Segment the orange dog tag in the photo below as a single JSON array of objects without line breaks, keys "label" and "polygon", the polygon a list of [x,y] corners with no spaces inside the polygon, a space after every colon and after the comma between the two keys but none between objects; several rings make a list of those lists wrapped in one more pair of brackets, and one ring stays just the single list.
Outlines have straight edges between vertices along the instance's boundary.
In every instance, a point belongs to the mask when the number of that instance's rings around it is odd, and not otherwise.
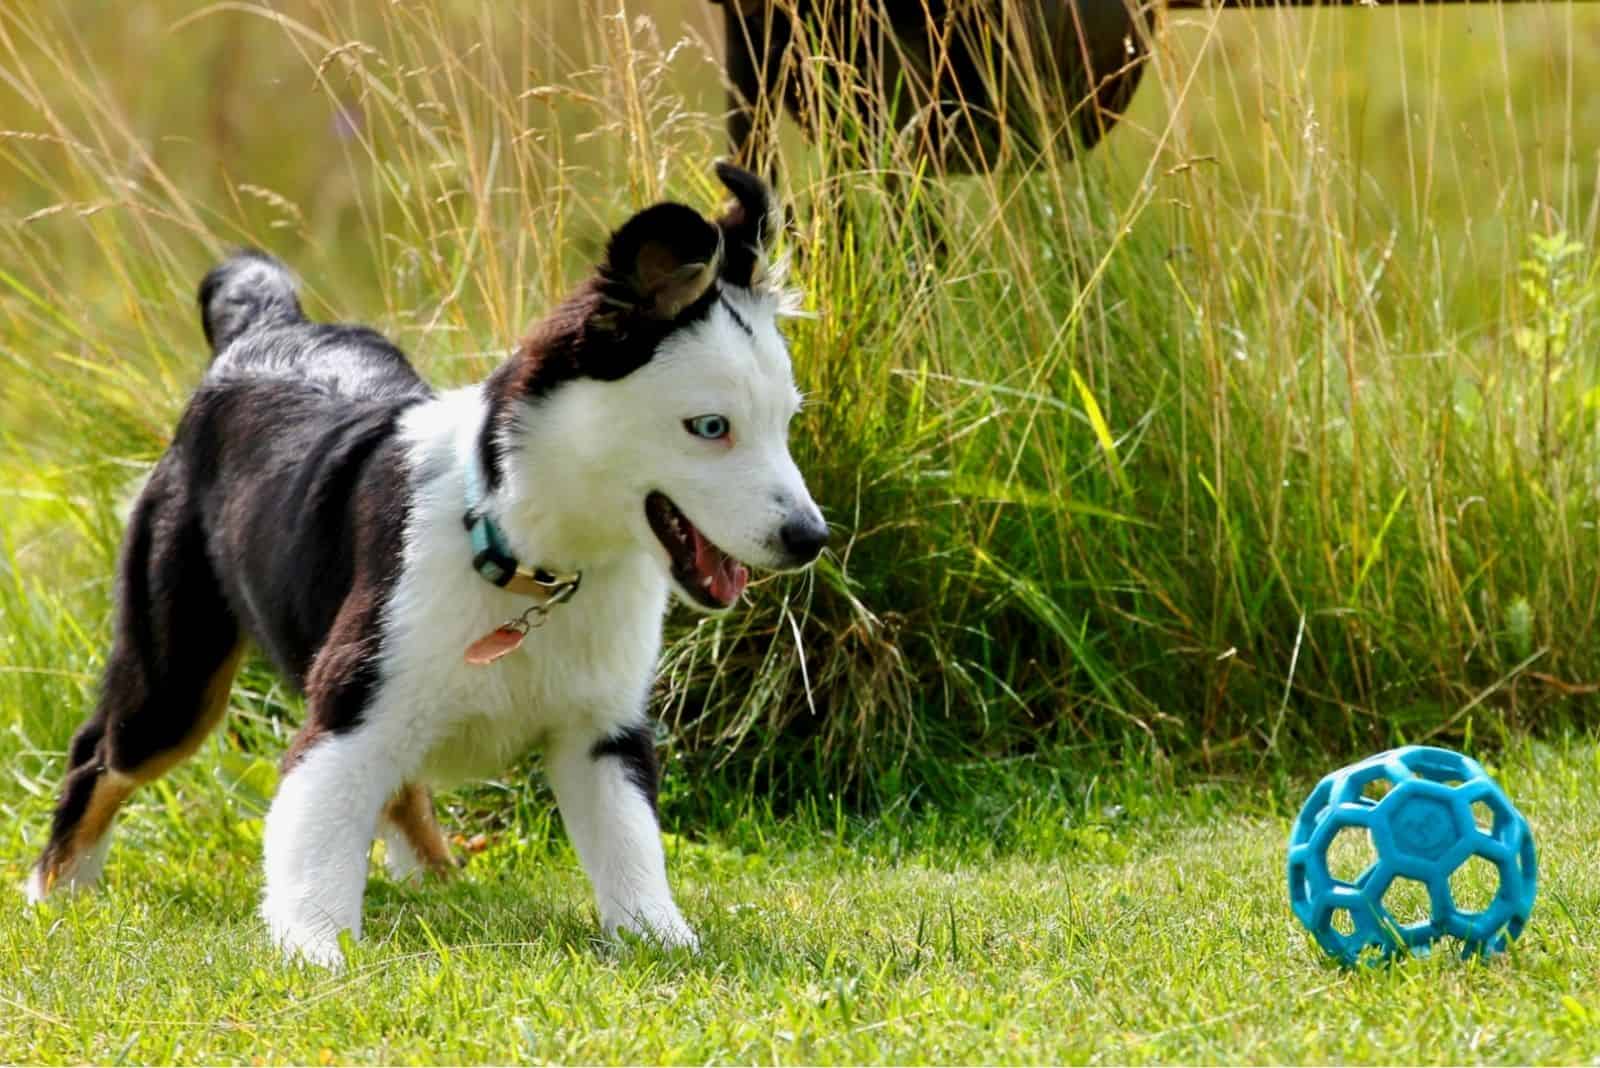
[{"label": "orange dog tag", "polygon": [[499,627],[476,640],[467,647],[464,657],[467,663],[480,666],[490,664],[510,653],[519,647],[525,638],[527,630],[525,625],[520,626],[515,623],[509,623]]}]

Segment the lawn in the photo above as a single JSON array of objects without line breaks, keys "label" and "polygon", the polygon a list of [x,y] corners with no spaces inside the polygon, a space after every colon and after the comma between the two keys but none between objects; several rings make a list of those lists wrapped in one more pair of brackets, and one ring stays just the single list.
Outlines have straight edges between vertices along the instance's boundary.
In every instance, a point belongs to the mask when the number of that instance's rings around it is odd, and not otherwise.
[{"label": "lawn", "polygon": [[[1600,1052],[1600,873],[1592,859],[1600,749],[1591,739],[1516,746],[1491,768],[1536,828],[1543,879],[1532,925],[1509,955],[1483,964],[1444,953],[1346,973],[1326,962],[1289,914],[1283,876],[1285,829],[1301,783],[1270,790],[1244,779],[1172,787],[1150,771],[1077,781],[1036,765],[987,774],[982,804],[965,813],[892,811],[867,820],[816,810],[780,821],[752,815],[713,835],[671,838],[670,861],[684,910],[706,939],[698,958],[599,944],[586,884],[559,831],[540,806],[492,832],[451,884],[408,889],[374,875],[368,887],[368,940],[342,975],[279,963],[255,918],[260,800],[200,768],[180,774],[173,794],[147,797],[124,819],[104,893],[32,912],[12,905],[0,912],[0,1060],[34,1062],[516,1062],[525,1060],[628,1063],[1077,1062],[1591,1062]],[[37,799],[7,810],[0,871],[11,884],[21,880],[30,837],[45,808]]]},{"label": "lawn", "polygon": [[[668,770],[661,802],[679,899],[706,942],[695,959],[598,944],[592,907],[534,759],[440,799],[469,865],[453,885],[416,889],[372,879],[366,941],[340,976],[284,964],[267,951],[258,920],[260,820],[302,701],[250,659],[221,733],[127,811],[102,895],[34,911],[0,887],[0,1061],[1530,1061],[1600,1059],[1600,866],[1593,856],[1600,650],[1600,255],[1600,5],[1552,3],[1170,14],[1129,115],[1093,155],[1018,172],[948,179],[837,115],[814,145],[787,131],[781,185],[795,224],[784,240],[800,314],[784,323],[807,404],[792,429],[794,455],[835,531],[830,553],[807,575],[762,577],[728,617],[671,616],[654,707]],[[312,315],[376,324],[440,386],[480,379],[594,260],[609,226],[657,197],[714,207],[710,160],[723,153],[717,7],[702,0],[357,3],[42,0],[0,5],[0,767],[0,876],[14,889],[41,843],[67,740],[92,703],[110,631],[112,577],[128,494],[163,448],[205,361],[193,291],[230,245],[261,244],[300,272]],[[1282,868],[1287,822],[1321,772],[1403,741],[1455,746],[1486,760],[1536,827],[1545,879],[1532,927],[1506,960],[1469,964],[1447,954],[1346,974],[1323,962],[1289,915]]]}]

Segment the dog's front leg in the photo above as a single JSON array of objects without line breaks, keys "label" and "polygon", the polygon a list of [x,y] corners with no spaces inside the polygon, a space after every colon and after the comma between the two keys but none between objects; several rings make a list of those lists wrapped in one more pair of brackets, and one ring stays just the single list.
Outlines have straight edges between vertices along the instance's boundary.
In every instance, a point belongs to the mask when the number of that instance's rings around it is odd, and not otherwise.
[{"label": "dog's front leg", "polygon": [[313,724],[296,743],[266,819],[264,836],[265,888],[261,912],[274,942],[287,953],[334,968],[343,963],[338,934],[346,930],[359,939],[368,856],[381,810],[398,785],[398,775],[384,753],[376,730],[370,723],[344,733],[319,733]]},{"label": "dog's front leg", "polygon": [[623,929],[655,940],[666,946],[698,948],[698,940],[678,910],[669,890],[656,810],[658,770],[650,724],[643,722],[610,734],[574,728],[553,739],[546,752],[547,770],[566,829],[595,890],[603,930],[610,936]]}]

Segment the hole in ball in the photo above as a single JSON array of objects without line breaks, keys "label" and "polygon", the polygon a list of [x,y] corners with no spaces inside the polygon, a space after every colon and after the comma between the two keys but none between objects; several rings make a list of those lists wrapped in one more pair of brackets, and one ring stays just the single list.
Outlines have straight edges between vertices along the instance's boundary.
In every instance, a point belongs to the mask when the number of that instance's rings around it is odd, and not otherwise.
[{"label": "hole in ball", "polygon": [[1326,857],[1329,874],[1336,880],[1353,884],[1377,861],[1377,853],[1368,830],[1363,827],[1345,827],[1337,831],[1327,850]]},{"label": "hole in ball", "polygon": [[1356,932],[1356,925],[1349,909],[1341,907],[1332,910],[1330,918],[1330,925],[1334,931],[1344,936],[1353,936]]},{"label": "hole in ball", "polygon": [[1362,793],[1363,798],[1375,804],[1383,799],[1393,788],[1393,784],[1386,778],[1379,777],[1370,781],[1363,786]]},{"label": "hole in ball", "polygon": [[1473,855],[1452,873],[1449,883],[1452,902],[1459,911],[1471,913],[1481,912],[1489,908],[1500,886],[1500,872],[1492,862],[1481,856]]},{"label": "hole in ball", "polygon": [[1471,807],[1475,823],[1478,829],[1485,834],[1493,833],[1495,819],[1495,814],[1493,809],[1486,801],[1481,800],[1472,802]]},{"label": "hole in ball", "polygon": [[1430,922],[1432,917],[1431,899],[1427,887],[1421,882],[1407,878],[1401,877],[1393,880],[1383,896],[1383,907],[1395,923],[1403,927]]}]

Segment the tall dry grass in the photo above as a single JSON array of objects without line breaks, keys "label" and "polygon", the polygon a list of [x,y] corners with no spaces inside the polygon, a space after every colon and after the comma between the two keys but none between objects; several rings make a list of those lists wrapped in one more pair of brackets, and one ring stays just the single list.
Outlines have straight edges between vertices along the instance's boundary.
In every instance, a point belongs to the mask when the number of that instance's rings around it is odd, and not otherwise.
[{"label": "tall dry grass", "polygon": [[[848,787],[862,794],[952,782],[965,762],[1043,754],[1090,763],[1131,755],[1188,766],[1360,751],[1396,739],[1450,739],[1588,716],[1597,656],[1593,290],[1600,74],[1581,59],[1600,43],[1600,12],[1557,3],[1519,8],[1191,13],[1166,19],[1133,111],[1099,151],[1073,163],[1058,139],[1035,168],[944,179],[907,149],[828,108],[815,144],[787,143],[782,172],[798,225],[790,245],[806,314],[788,324],[799,379],[811,396],[795,449],[838,532],[833,552],[810,576],[761,582],[743,611],[722,620],[675,619],[658,698],[674,752],[704,780],[788,797]],[[14,748],[49,759],[83,711],[104,646],[119,497],[161,448],[204,358],[192,304],[196,278],[227,245],[262,243],[296,264],[316,313],[376,322],[442,384],[480,377],[596,256],[608,226],[660,195],[713,204],[708,162],[723,151],[715,8],[697,3],[366,4],[289,0],[280,4],[34,5],[0,13],[0,316],[7,507],[0,691]],[[264,751],[295,711],[293,697],[250,670],[226,745]]]}]

